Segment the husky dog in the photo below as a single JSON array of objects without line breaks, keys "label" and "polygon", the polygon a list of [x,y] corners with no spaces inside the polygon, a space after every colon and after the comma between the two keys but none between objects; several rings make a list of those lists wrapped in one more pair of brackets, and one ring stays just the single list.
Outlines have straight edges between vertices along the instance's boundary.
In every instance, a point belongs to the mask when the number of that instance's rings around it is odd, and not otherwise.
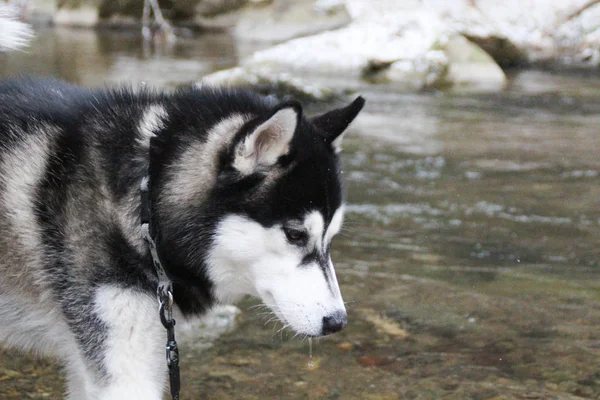
[{"label": "husky dog", "polygon": [[18,79],[0,82],[0,343],[58,358],[66,364],[69,399],[151,400],[162,398],[166,374],[164,355],[165,333],[157,314],[157,275],[140,229],[140,182],[150,170],[158,252],[174,288],[174,302],[183,315],[199,315],[215,304],[230,304],[249,294],[258,297],[289,327],[300,335],[319,336],[337,332],[346,325],[347,317],[330,256],[331,241],[343,222],[343,203],[338,152],[343,133],[365,104],[361,96],[349,105],[308,119],[297,101],[277,102],[244,89],[192,87],[166,94],[147,90],[90,90],[52,80]]}]

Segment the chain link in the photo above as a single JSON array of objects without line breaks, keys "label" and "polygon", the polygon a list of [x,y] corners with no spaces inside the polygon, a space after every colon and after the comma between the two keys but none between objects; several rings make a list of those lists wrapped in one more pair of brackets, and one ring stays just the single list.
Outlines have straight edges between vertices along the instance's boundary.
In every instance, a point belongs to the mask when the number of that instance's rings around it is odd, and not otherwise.
[{"label": "chain link", "polygon": [[172,315],[172,307],[173,301],[172,292],[169,291],[166,299],[160,301],[160,315],[161,321],[167,332],[166,357],[167,364],[169,371],[170,389],[173,400],[179,400],[180,382],[179,359],[179,351],[177,343],[175,339],[175,331],[174,329],[176,322]]},{"label": "chain link", "polygon": [[159,304],[159,314],[161,322],[167,331],[166,360],[169,372],[170,387],[171,395],[173,400],[179,400],[180,382],[179,359],[179,352],[177,343],[175,339],[175,326],[176,322],[173,316],[173,288],[172,283],[163,267],[159,257],[154,235],[153,227],[151,223],[152,213],[149,189],[150,183],[149,176],[145,176],[142,180],[140,187],[141,199],[141,224],[142,236],[147,245],[151,255],[153,265],[158,277],[157,293],[157,297]]}]

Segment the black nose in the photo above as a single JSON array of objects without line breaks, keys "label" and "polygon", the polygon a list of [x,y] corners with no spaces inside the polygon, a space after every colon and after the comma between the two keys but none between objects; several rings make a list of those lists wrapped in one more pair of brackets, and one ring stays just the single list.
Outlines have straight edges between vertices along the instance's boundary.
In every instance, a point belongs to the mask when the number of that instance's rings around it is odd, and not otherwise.
[{"label": "black nose", "polygon": [[341,311],[338,311],[328,316],[323,317],[323,322],[322,335],[327,335],[341,331],[347,324],[347,316],[345,312]]}]

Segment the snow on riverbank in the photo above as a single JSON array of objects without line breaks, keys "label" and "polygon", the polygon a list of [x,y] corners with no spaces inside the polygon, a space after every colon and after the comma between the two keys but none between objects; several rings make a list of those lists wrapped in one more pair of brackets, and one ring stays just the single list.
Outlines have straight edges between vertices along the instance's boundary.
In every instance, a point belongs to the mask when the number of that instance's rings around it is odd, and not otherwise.
[{"label": "snow on riverbank", "polygon": [[[253,54],[242,61],[239,69],[222,72],[207,79],[212,83],[250,83],[254,80],[280,82],[283,73],[293,85],[300,80],[315,82],[307,95],[351,89],[361,83],[385,83],[397,86],[399,90],[411,90],[427,88],[482,90],[486,91],[503,89],[505,76],[499,65],[510,66],[526,63],[554,63],[575,65],[598,65],[600,61],[600,6],[591,6],[590,0],[509,0],[502,2],[491,0],[446,0],[408,1],[375,0],[368,2],[356,0],[319,0],[314,6],[326,13],[329,9],[345,6],[353,22],[343,28],[292,40]],[[316,91],[314,85],[324,85]]]}]

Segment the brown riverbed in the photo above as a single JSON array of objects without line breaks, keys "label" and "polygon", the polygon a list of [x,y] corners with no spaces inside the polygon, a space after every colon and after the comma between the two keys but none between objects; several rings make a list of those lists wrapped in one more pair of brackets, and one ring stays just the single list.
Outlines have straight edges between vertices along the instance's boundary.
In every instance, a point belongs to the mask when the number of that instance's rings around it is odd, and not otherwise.
[{"label": "brown riverbed", "polygon": [[[182,344],[183,399],[600,399],[600,134],[600,80],[592,76],[523,72],[515,75],[504,94],[398,94],[381,87],[366,88],[367,108],[348,136],[344,151],[348,209],[345,231],[334,241],[333,257],[349,312],[350,325],[343,333],[313,342],[313,368],[309,368],[309,344],[268,323],[245,302],[235,328],[204,350]],[[205,73],[238,63],[240,49],[226,36],[211,35],[162,54],[145,54],[135,37],[115,38],[82,31],[51,31],[32,46],[31,52],[0,61],[0,76],[25,71],[50,74],[88,85],[127,80],[133,76],[150,84],[167,86],[201,77]],[[60,399],[64,390],[62,374],[56,364],[5,350],[0,352],[0,399],[42,398]]]}]

